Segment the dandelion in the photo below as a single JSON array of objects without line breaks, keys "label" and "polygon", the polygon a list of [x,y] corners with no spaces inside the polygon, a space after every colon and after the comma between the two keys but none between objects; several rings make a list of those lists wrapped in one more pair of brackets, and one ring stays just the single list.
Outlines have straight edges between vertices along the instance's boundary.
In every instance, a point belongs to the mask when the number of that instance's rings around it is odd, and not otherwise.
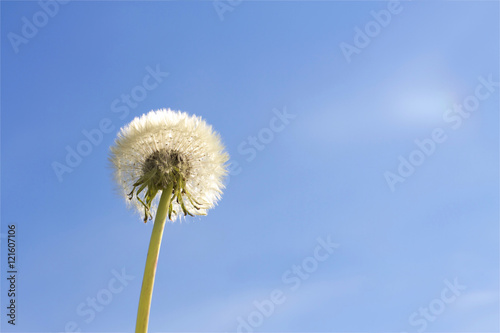
[{"label": "dandelion", "polygon": [[228,157],[217,133],[199,117],[191,116],[183,112],[162,109],[157,111],[152,111],[135,119],[121,130],[111,150],[110,160],[114,169],[114,176],[126,201],[143,216],[145,223],[155,215],[154,225],[148,252],[137,317],[136,332],[147,332],[149,313],[157,261],[163,231],[167,216],[172,222],[182,215],[206,215],[206,211],[214,206],[221,197],[223,186],[223,179],[227,172],[226,167]]}]

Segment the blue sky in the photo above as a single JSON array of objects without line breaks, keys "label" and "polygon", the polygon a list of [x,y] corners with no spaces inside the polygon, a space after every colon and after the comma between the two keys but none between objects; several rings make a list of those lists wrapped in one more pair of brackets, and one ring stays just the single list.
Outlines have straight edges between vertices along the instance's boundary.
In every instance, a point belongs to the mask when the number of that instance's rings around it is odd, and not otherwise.
[{"label": "blue sky", "polygon": [[[234,165],[221,203],[206,216],[166,225],[159,261],[149,326],[151,332],[181,331],[300,332],[490,332],[499,330],[498,245],[499,3],[491,1],[471,2],[218,2],[219,14],[212,1],[194,2],[1,2],[1,232],[4,238],[10,224],[16,225],[16,326],[7,323],[8,284],[1,278],[1,330],[8,332],[133,332],[144,265],[152,224],[142,224],[141,217],[126,208],[124,199],[117,195],[106,156],[119,128],[150,109],[170,108],[200,115],[220,133]],[[7,238],[1,239],[1,273],[7,274]],[[69,150],[83,156],[68,159]]]}]

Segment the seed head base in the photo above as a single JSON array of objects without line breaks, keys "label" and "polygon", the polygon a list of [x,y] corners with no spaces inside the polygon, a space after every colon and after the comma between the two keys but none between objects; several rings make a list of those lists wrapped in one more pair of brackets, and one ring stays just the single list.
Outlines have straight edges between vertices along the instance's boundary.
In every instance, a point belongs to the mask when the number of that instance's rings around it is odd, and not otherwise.
[{"label": "seed head base", "polygon": [[[190,173],[190,167],[189,158],[174,150],[161,149],[154,152],[145,159],[142,168],[143,174],[133,185],[133,189],[128,195],[129,200],[133,200],[134,194],[137,199],[144,207],[144,222],[146,223],[148,219],[152,219],[151,206],[153,200],[159,191],[167,190],[169,184],[173,183],[170,203],[168,209],[168,217],[170,220],[173,212],[176,216],[177,212],[173,208],[172,204],[175,200],[180,206],[185,216],[206,215],[198,211],[208,208],[208,207],[194,199],[186,187],[186,179]],[[188,210],[184,202],[184,198],[187,198],[196,211],[193,213]],[[144,200],[140,198],[139,194],[145,190]]]}]

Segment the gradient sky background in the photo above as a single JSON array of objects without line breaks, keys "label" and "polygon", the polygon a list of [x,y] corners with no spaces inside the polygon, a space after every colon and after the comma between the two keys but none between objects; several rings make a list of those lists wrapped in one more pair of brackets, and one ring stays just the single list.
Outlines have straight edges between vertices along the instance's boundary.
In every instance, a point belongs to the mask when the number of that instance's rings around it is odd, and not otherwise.
[{"label": "gradient sky background", "polygon": [[[404,2],[401,11],[348,63],[339,46],[342,42],[353,44],[356,26],[362,29],[373,19],[369,12],[387,9],[387,2],[240,2],[220,19],[211,2],[72,2],[59,6],[57,13],[15,52],[8,33],[22,34],[23,18],[43,17],[39,2],[1,2],[1,179],[1,230],[4,237],[9,224],[16,224],[18,241],[17,326],[6,324],[6,279],[1,279],[1,331],[24,332],[56,332],[75,325],[83,332],[133,332],[151,225],[142,223],[141,217],[126,209],[125,201],[117,195],[106,156],[119,128],[149,110],[167,107],[201,115],[220,133],[233,161],[239,166],[230,178],[221,203],[207,216],[166,225],[159,262],[150,318],[150,331],[236,331],[239,317],[246,319],[255,309],[253,302],[268,299],[272,290],[280,289],[287,299],[253,331],[414,332],[424,327],[409,320],[421,307],[438,306],[446,282],[456,280],[467,288],[425,327],[425,331],[490,332],[499,330],[498,270],[499,174],[499,86],[456,131],[443,117],[447,110],[474,94],[480,76],[499,81],[499,2]],[[414,141],[429,138],[435,128],[442,128],[448,138],[392,192],[383,175],[386,171],[397,172],[400,156],[407,158],[417,147]],[[114,127],[81,163],[59,181],[52,167],[53,162],[65,163],[67,145],[73,149],[86,138],[81,131],[95,129],[106,117]],[[318,236],[341,245],[294,290],[281,276],[315,252]],[[142,84],[148,67],[170,73],[123,117],[113,111],[112,102]],[[238,147],[270,125],[276,109],[296,116],[252,159]],[[92,320],[76,311],[90,298],[105,294],[115,270],[133,277]],[[1,238],[1,272],[5,277],[6,241]]]}]

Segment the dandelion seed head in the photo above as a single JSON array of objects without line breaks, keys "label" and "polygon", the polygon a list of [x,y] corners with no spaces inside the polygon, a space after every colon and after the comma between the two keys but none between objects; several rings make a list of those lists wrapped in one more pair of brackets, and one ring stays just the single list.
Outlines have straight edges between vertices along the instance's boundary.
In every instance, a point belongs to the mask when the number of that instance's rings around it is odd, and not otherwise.
[{"label": "dandelion seed head", "polygon": [[215,206],[220,198],[224,187],[223,180],[227,172],[228,156],[218,134],[202,118],[184,112],[162,109],[156,111],[152,111],[137,118],[121,129],[111,149],[110,160],[114,170],[114,176],[123,195],[132,206],[147,219],[155,214],[161,192],[166,189],[168,184],[173,184],[171,206],[169,210],[169,217],[173,221],[182,213],[192,215],[205,215],[207,210]]}]

